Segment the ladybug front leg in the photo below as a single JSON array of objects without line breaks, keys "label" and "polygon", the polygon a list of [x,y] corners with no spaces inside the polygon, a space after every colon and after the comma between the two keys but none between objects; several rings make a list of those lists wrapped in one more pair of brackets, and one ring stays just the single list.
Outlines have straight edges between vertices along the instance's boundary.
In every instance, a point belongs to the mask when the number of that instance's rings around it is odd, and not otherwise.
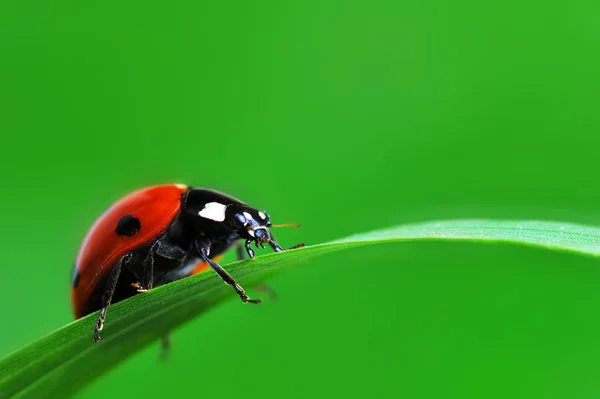
[{"label": "ladybug front leg", "polygon": [[107,279],[104,293],[102,297],[102,308],[101,310],[95,326],[94,337],[95,342],[98,343],[103,341],[98,334],[103,328],[108,306],[110,306],[114,292],[116,288],[123,265],[128,263],[132,258],[132,254],[130,253],[123,256],[112,269]]},{"label": "ladybug front leg", "polygon": [[[266,284],[262,283],[263,284],[259,284],[254,288],[258,291],[267,293],[272,300],[277,300],[277,294],[275,290]],[[238,261],[244,260],[246,254],[244,250],[244,246],[240,241],[236,245],[236,256]]]},{"label": "ladybug front leg", "polygon": [[203,261],[209,264],[214,271],[223,279],[225,283],[232,286],[240,297],[241,301],[245,303],[252,303],[256,304],[261,302],[263,299],[250,299],[247,295],[244,290],[233,278],[229,273],[222,268],[219,264],[215,262],[209,257],[211,244],[209,240],[205,238],[196,241],[196,247],[199,254]]}]

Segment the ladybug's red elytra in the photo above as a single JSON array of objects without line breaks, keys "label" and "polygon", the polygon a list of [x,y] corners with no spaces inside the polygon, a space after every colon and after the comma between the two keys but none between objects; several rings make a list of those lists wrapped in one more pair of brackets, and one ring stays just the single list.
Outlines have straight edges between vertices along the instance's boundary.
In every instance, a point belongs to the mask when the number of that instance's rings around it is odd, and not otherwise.
[{"label": "ladybug's red elytra", "polygon": [[263,248],[266,242],[277,252],[283,251],[269,230],[273,226],[267,214],[223,193],[205,188],[196,188],[181,184],[169,184],[147,187],[129,194],[112,205],[94,224],[87,234],[79,251],[73,271],[71,295],[74,314],[77,319],[96,311],[101,310],[93,332],[96,343],[102,341],[99,334],[103,327],[109,305],[153,288],[198,273],[211,267],[227,284],[231,285],[244,303],[259,303],[262,299],[251,299],[229,273],[217,263],[224,253],[234,246],[238,245],[238,257],[243,257],[242,242],[248,255],[253,259],[254,253],[251,244]]}]

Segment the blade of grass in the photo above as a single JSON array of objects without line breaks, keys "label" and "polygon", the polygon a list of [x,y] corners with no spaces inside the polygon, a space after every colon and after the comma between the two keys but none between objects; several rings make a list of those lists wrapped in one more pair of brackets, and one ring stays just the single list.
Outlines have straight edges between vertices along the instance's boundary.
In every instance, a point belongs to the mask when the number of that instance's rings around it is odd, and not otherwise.
[{"label": "blade of grass", "polygon": [[[144,347],[158,340],[162,335],[235,295],[214,273],[208,272],[175,282],[113,305],[110,310],[106,327],[103,332],[104,344],[94,344],[91,334],[97,313],[71,323],[3,358],[0,362],[0,398],[17,397],[24,398],[67,397],[91,382],[113,366]],[[600,228],[565,223],[534,221],[455,220],[406,225],[359,234],[338,240],[285,252],[267,254],[254,259],[232,263],[226,267],[242,285],[252,286],[271,277],[288,265],[330,252],[363,245],[404,241],[427,240],[458,240],[504,242],[533,246],[591,256],[600,256]]]}]

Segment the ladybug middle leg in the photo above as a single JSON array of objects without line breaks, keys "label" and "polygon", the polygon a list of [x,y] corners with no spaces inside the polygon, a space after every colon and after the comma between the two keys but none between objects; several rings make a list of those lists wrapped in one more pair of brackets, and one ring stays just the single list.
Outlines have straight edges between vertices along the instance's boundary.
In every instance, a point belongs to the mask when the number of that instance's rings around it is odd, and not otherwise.
[{"label": "ladybug middle leg", "polygon": [[144,264],[143,281],[140,282],[137,287],[139,292],[147,291],[153,288],[154,282],[154,268],[155,258],[158,256],[169,260],[182,261],[186,258],[186,251],[179,247],[168,242],[166,239],[163,238],[156,241],[151,247],[146,257]]},{"label": "ladybug middle leg", "polygon": [[245,258],[244,248],[241,242],[238,242],[236,245],[236,257],[238,261],[244,260]]},{"label": "ladybug middle leg", "polygon": [[171,343],[170,339],[168,335],[164,335],[161,339],[161,347],[160,358],[164,360],[168,358],[170,351]]},{"label": "ladybug middle leg", "polygon": [[[144,292],[153,288],[154,282],[154,265],[157,256],[163,258],[174,261],[183,262],[187,255],[186,251],[177,246],[170,243],[164,238],[163,238],[156,241],[151,247],[147,255],[143,264],[143,280],[141,284],[137,284],[137,292]],[[170,341],[169,337],[166,333],[161,339],[161,356],[164,360],[170,351]]]}]

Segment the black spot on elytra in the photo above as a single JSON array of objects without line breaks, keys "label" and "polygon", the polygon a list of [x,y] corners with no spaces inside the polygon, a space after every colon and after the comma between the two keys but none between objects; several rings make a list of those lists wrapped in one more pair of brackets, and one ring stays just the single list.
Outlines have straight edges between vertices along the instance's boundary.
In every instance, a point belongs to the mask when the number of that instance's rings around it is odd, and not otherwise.
[{"label": "black spot on elytra", "polygon": [[78,271],[78,269],[76,265],[74,265],[72,272],[71,282],[73,288],[77,288],[78,285],[80,280],[80,275]]},{"label": "black spot on elytra", "polygon": [[141,228],[140,220],[131,215],[126,215],[121,218],[118,223],[115,230],[116,234],[120,236],[132,236],[138,232]]}]

